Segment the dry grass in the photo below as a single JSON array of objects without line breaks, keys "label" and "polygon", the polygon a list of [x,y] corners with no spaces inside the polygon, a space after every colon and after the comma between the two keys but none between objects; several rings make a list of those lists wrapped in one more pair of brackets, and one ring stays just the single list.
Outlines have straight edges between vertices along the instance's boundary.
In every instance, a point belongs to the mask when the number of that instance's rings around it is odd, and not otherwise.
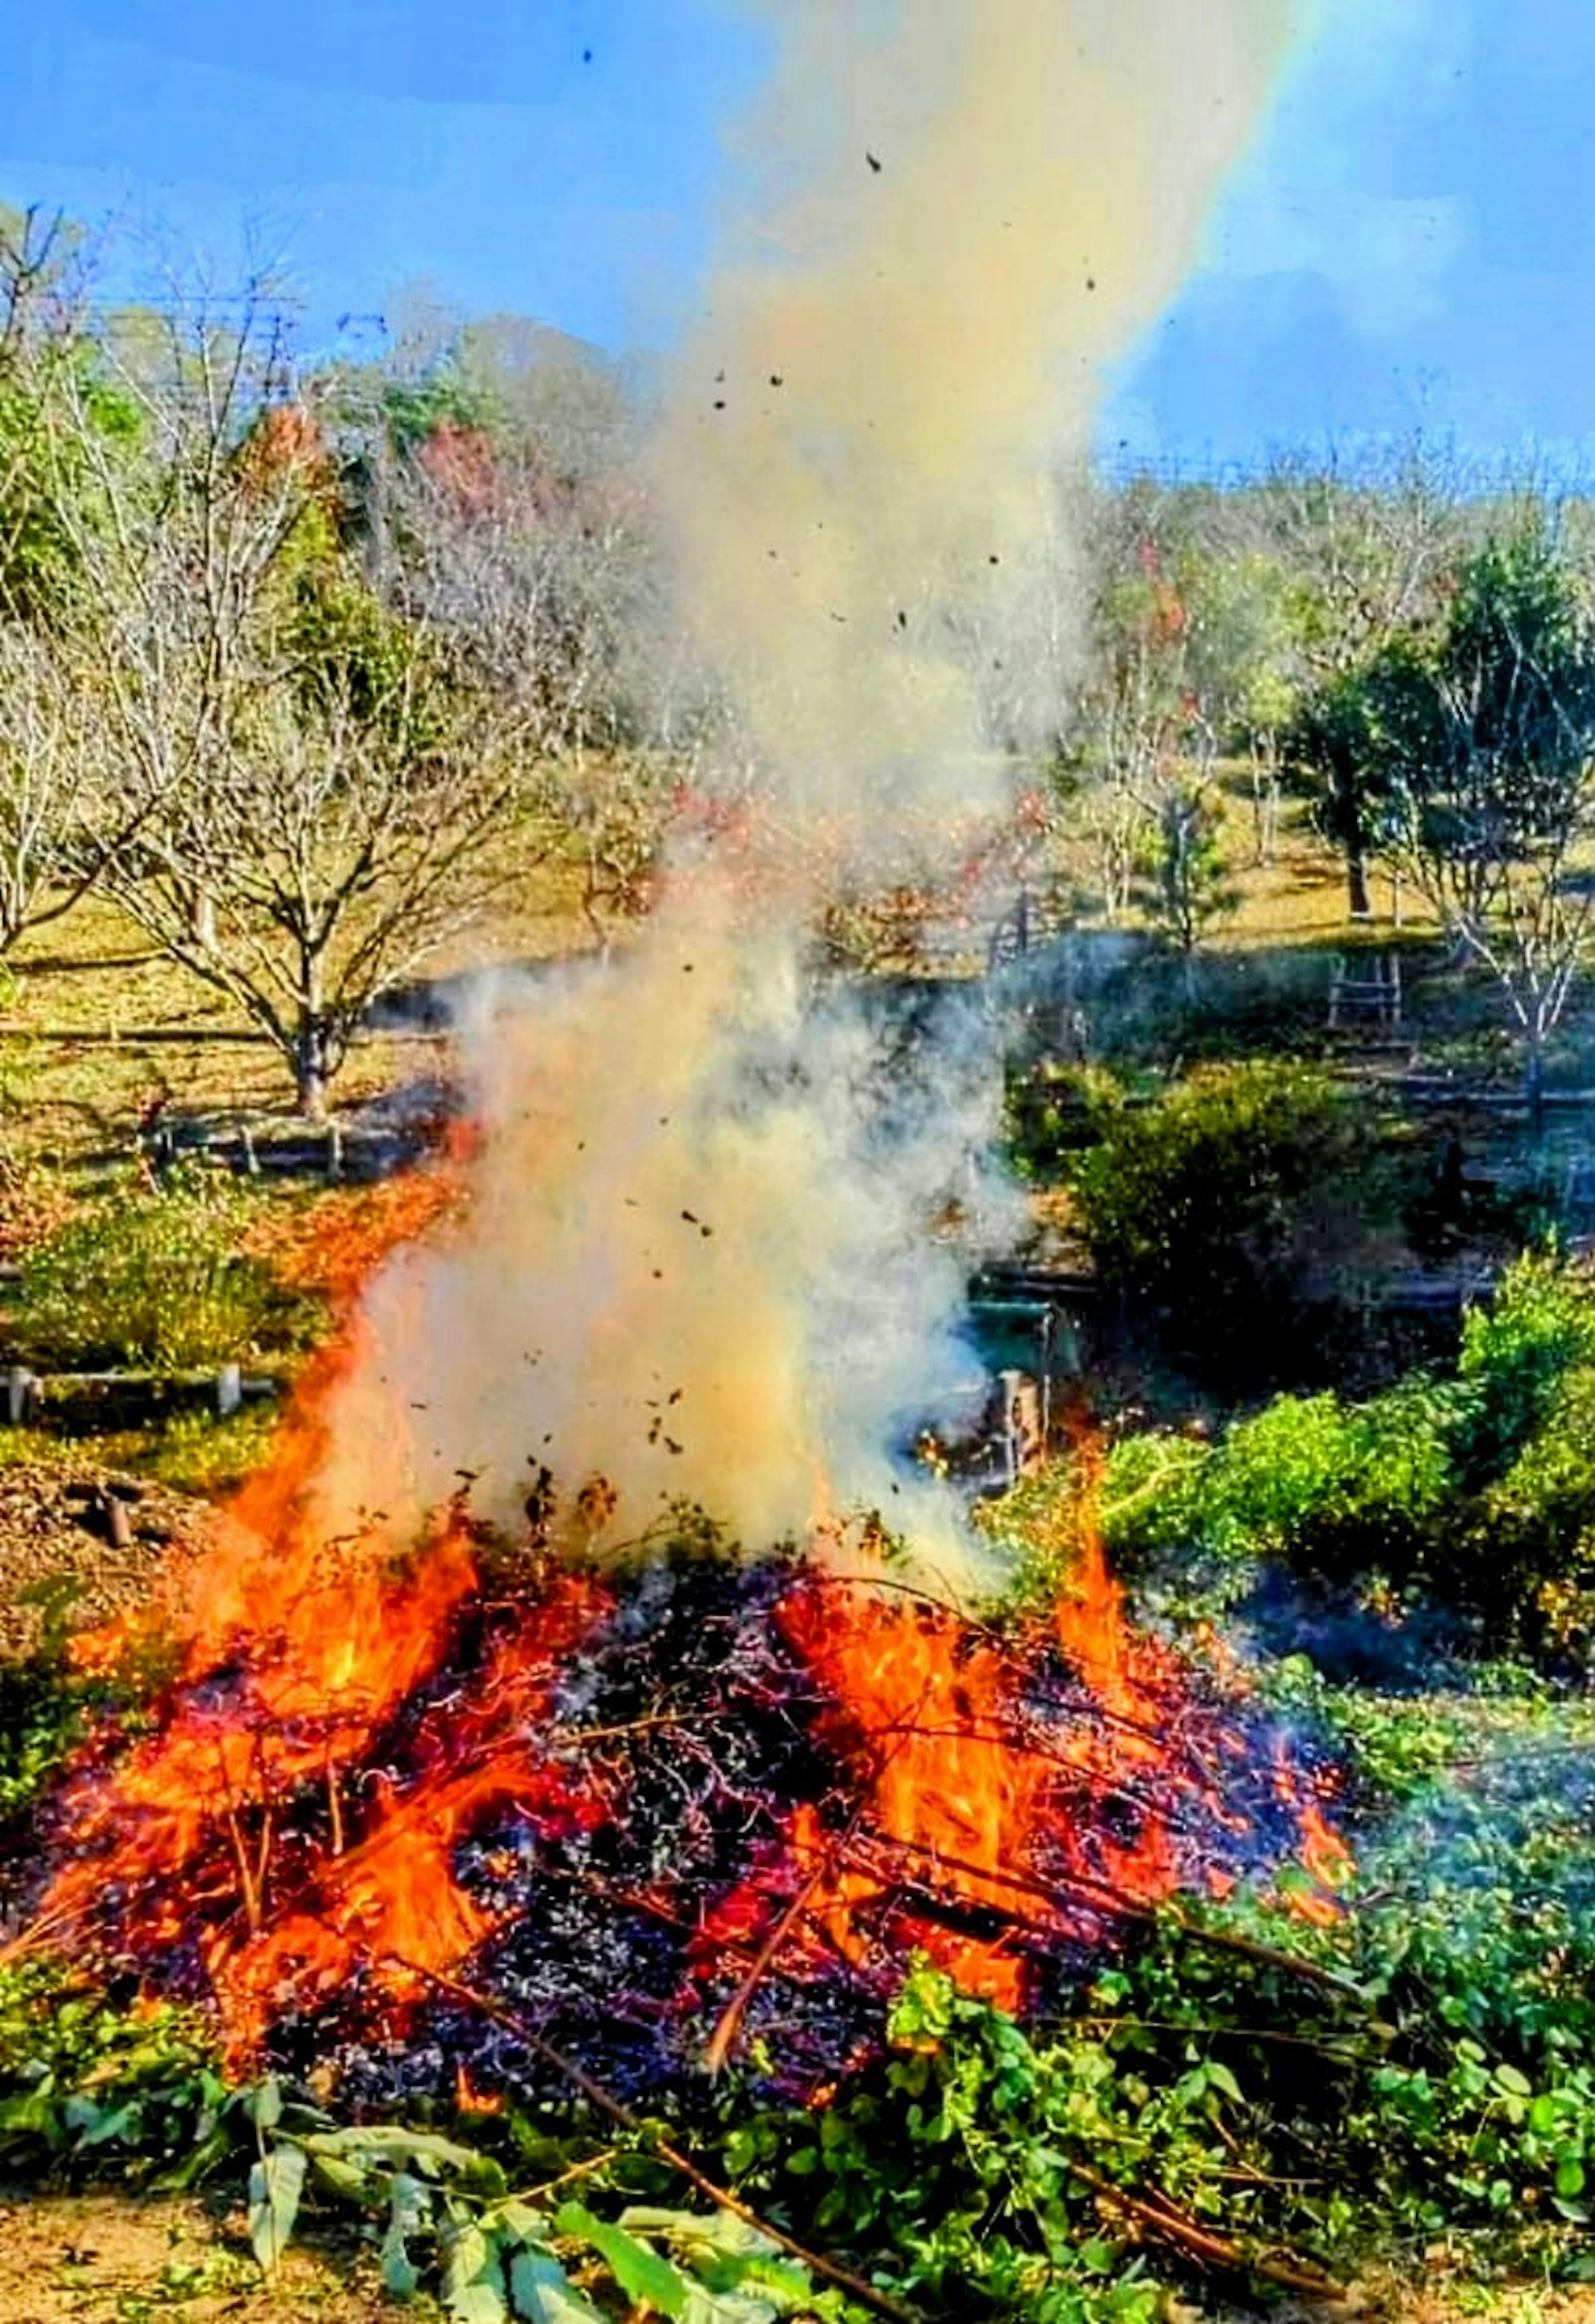
[{"label": "dry grass", "polygon": [[[1396,896],[1388,872],[1369,872],[1372,923],[1353,923],[1350,918],[1344,859],[1315,832],[1304,801],[1282,800],[1273,861],[1265,864],[1256,862],[1249,779],[1239,769],[1228,768],[1220,780],[1225,804],[1224,841],[1232,882],[1241,891],[1239,910],[1218,923],[1209,941],[1219,949],[1249,949],[1270,945],[1342,948],[1390,942],[1394,936]],[[1406,891],[1399,898],[1403,938],[1432,936],[1437,925],[1420,899]]]},{"label": "dry grass", "polygon": [[[291,1115],[294,1101],[290,1079],[281,1057],[230,1001],[156,951],[115,902],[92,896],[68,916],[19,943],[8,964],[16,982],[0,1020],[0,1132],[9,1151],[21,1158],[48,1157],[69,1166],[126,1152],[139,1115],[161,1093],[181,1111],[218,1117]],[[564,867],[531,863],[512,903],[473,927],[428,963],[419,983],[440,982],[485,964],[532,963],[585,948],[591,942],[574,875]],[[382,1032],[361,1037],[335,1087],[335,1106],[347,1111],[395,1087],[432,1078],[440,1071],[439,1044],[423,1033]]]}]

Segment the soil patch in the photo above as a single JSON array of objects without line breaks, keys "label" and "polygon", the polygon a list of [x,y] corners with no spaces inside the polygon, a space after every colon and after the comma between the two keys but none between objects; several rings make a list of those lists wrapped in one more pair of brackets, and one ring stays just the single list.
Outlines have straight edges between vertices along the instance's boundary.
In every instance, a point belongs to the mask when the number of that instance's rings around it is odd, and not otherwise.
[{"label": "soil patch", "polygon": [[[289,2251],[277,2281],[265,2284],[248,2250],[241,2214],[224,2215],[195,2200],[141,2199],[112,2194],[41,2195],[0,2186],[0,2324],[206,2324],[223,2316],[254,2324],[372,2324],[396,2312],[383,2298],[369,2255],[353,2243],[308,2240]],[[429,2306],[409,2310],[419,2324]]]},{"label": "soil patch", "polygon": [[[37,1649],[47,1617],[45,1606],[60,1593],[66,1600],[66,1618],[73,1628],[101,1623],[149,1600],[155,1574],[195,1554],[214,1514],[208,1504],[152,1482],[67,1456],[59,1463],[23,1462],[0,1468],[0,1658],[19,1660]],[[114,1540],[113,1498],[125,1512],[126,1542]]]}]

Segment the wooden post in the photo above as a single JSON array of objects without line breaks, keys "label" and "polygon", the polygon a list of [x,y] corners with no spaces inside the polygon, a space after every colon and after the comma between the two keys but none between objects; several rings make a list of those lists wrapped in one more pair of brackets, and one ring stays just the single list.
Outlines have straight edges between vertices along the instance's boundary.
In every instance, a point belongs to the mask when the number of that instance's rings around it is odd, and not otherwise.
[{"label": "wooden post", "polygon": [[327,1154],[326,1174],[329,1181],[341,1177],[343,1166],[343,1147],[341,1128],[336,1120],[327,1125]]},{"label": "wooden post", "polygon": [[1054,1373],[1057,1312],[1056,1307],[1049,1304],[1043,1311],[1038,1328],[1040,1363],[1040,1426],[1043,1447],[1047,1452],[1051,1451],[1053,1433]]},{"label": "wooden post", "polygon": [[253,1130],[250,1125],[244,1124],[241,1130],[241,1147],[245,1174],[253,1178],[260,1176],[260,1165]]},{"label": "wooden post", "polygon": [[15,1366],[11,1369],[8,1377],[8,1417],[10,1425],[16,1427],[27,1425],[32,1417],[36,1400],[37,1383],[32,1374],[24,1367]]},{"label": "wooden post", "polygon": [[218,1416],[225,1419],[239,1411],[243,1401],[241,1365],[236,1362],[227,1362],[219,1369],[216,1383],[216,1406]]}]

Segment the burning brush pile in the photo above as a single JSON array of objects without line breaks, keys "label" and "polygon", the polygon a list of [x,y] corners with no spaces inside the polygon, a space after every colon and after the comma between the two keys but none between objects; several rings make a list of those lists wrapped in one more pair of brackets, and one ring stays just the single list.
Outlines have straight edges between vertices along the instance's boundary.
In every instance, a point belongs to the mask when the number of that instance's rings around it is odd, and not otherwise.
[{"label": "burning brush pile", "polygon": [[[1320,1812],[1325,1782],[1215,1678],[1130,1628],[1081,1500],[1054,1607],[986,1622],[927,1592],[873,1522],[834,1526],[807,1546],[747,1560],[684,1508],[599,1563],[589,1548],[609,1516],[604,1483],[593,1479],[563,1508],[539,1463],[516,1532],[474,1517],[468,1482],[401,1547],[378,1526],[331,1538],[313,1514],[329,1403],[360,1348],[355,1323],[307,1383],[274,1465],[243,1491],[179,1610],[84,1641],[85,1663],[144,1671],[138,1712],[105,1720],[46,1812],[45,1868],[23,1941],[88,1957],[148,1992],[210,2004],[235,2065],[331,2070],[346,2104],[389,2107],[420,2091],[530,2094],[545,2070],[503,2023],[529,2025],[622,2098],[659,2098],[726,2060],[751,2055],[779,2089],[807,2098],[880,2043],[889,2005],[917,1952],[1016,2014],[1037,2008],[1163,1899],[1270,1883],[1285,1865],[1298,1910],[1330,1914],[1345,1854]],[[177,1651],[149,1700],[149,1647],[176,1629]]]},{"label": "burning brush pile", "polygon": [[[699,771],[712,811],[673,843],[645,929],[612,961],[540,980],[534,1006],[461,1028],[474,1124],[467,1217],[447,1256],[395,1197],[397,1254],[377,1268],[303,1391],[272,1466],[245,1489],[179,1602],[84,1649],[105,1672],[166,1660],[152,1704],[103,1724],[51,1807],[28,1941],[95,1956],[145,1989],[211,2003],[235,2064],[318,2062],[358,2102],[528,2082],[557,2052],[610,2091],[659,2093],[735,2057],[797,2097],[818,2092],[881,2038],[888,2003],[919,1953],[976,1995],[1030,2011],[1162,1900],[1276,1878],[1327,1914],[1342,1854],[1321,1819],[1315,1780],[1218,1681],[1131,1632],[1082,1507],[1050,1609],[982,1619],[992,1591],[954,1499],[892,1452],[943,1390],[972,1258],[931,1222],[987,1207],[1002,1075],[981,1004],[908,1074],[847,995],[816,991],[813,933],[835,899],[936,881],[981,852],[1056,741],[1069,659],[1056,583],[1054,461],[1088,439],[1098,383],[1173,293],[1202,212],[1283,49],[1286,11],[1237,5],[1200,14],[1031,4],[1001,14],[955,0],[880,28],[827,10],[784,14],[757,136],[760,171],[674,359],[642,465],[686,636],[655,637],[641,604],[640,668],[696,664],[704,701],[735,706]],[[660,736],[696,726],[674,695],[658,706]],[[885,1509],[913,1553],[848,1512]]]}]

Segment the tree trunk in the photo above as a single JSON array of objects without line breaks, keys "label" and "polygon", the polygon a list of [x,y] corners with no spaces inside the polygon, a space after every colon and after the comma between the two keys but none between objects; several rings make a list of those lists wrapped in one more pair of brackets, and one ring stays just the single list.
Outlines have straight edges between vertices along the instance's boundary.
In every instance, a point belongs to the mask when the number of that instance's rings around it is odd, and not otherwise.
[{"label": "tree trunk", "polygon": [[1360,841],[1348,843],[1345,851],[1349,915],[1354,920],[1368,920],[1373,916],[1369,890],[1366,853]]},{"label": "tree trunk", "polygon": [[302,1018],[296,1042],[294,1068],[300,1113],[314,1122],[325,1119],[329,1079],[327,1028],[321,1018],[308,1015]]},{"label": "tree trunk", "polygon": [[1542,1043],[1536,1036],[1531,1036],[1526,1056],[1524,1084],[1531,1135],[1537,1140],[1543,1136],[1544,1123],[1544,1056]]}]

